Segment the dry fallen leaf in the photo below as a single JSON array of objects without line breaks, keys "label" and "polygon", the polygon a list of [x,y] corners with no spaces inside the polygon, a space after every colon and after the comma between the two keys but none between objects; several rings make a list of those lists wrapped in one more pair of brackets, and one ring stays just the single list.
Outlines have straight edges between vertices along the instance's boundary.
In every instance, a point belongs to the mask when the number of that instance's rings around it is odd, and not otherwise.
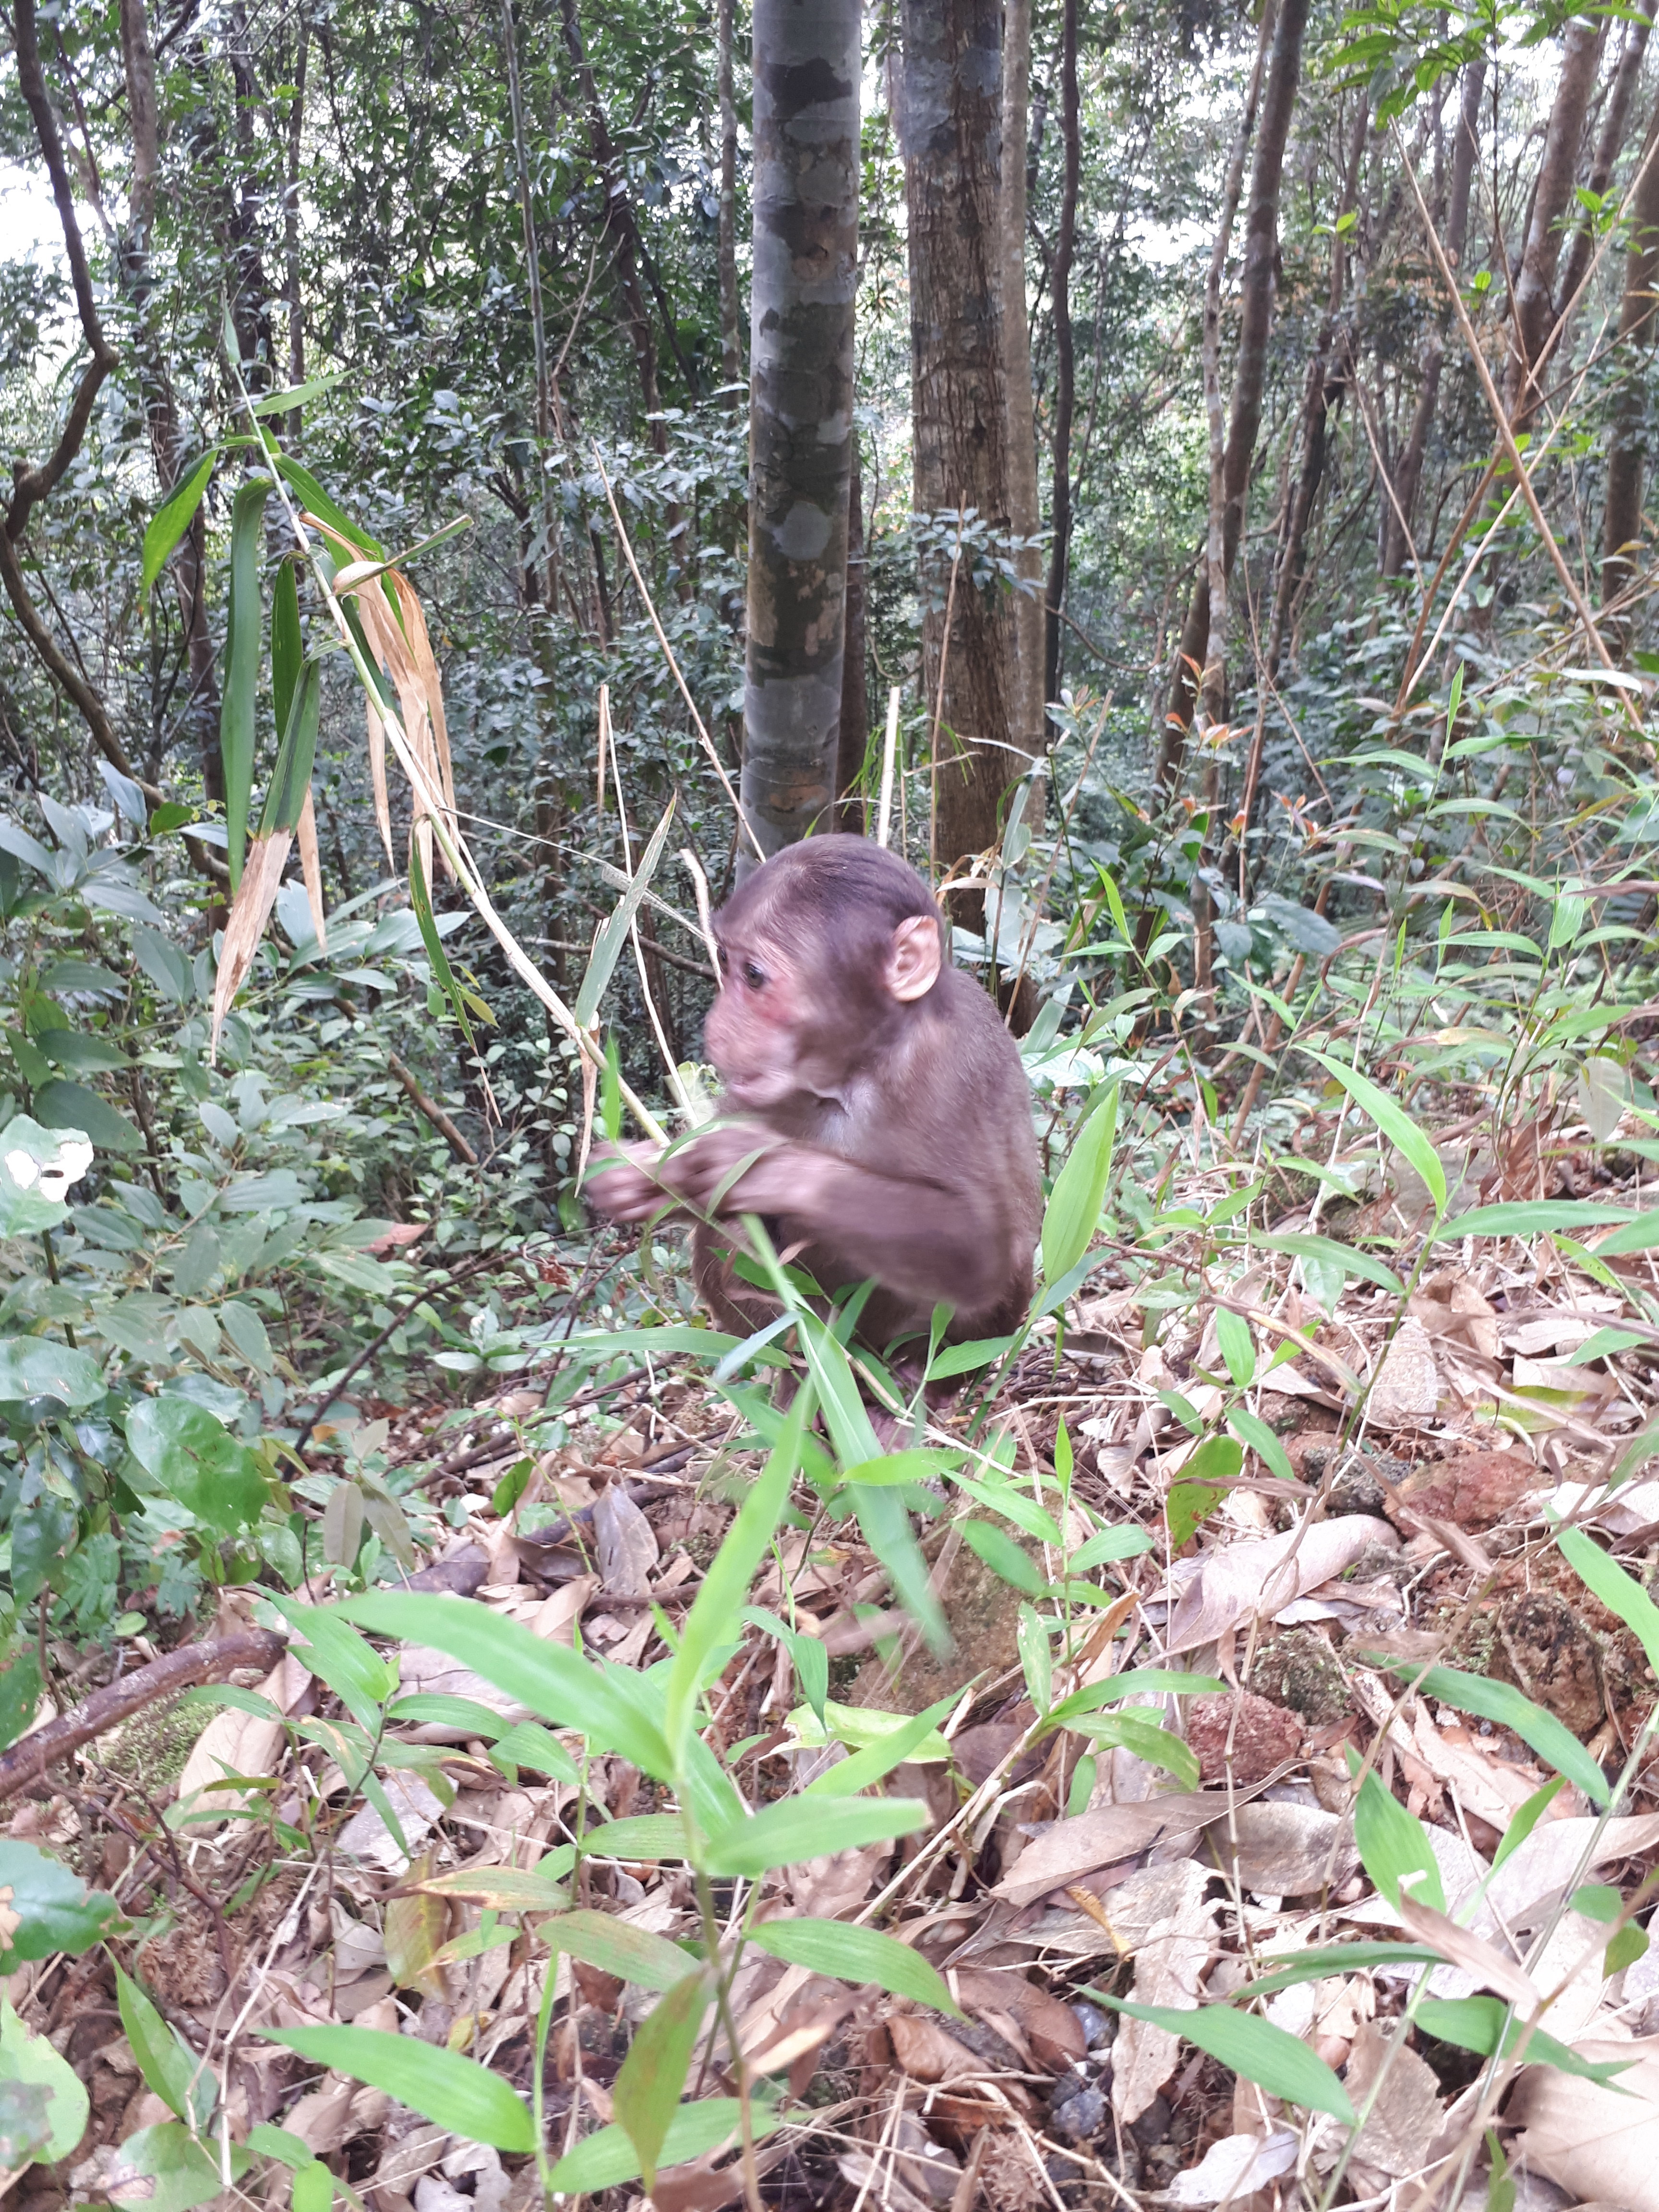
[{"label": "dry fallen leaf", "polygon": [[1166,1835],[1191,1832],[1209,1824],[1226,1805],[1225,1792],[1173,1792],[1141,1802],[1106,1806],[1052,1824],[1024,1850],[1010,1875],[992,1893],[1018,1904],[1028,1904],[1103,1867],[1134,1856]]},{"label": "dry fallen leaf", "polygon": [[[1395,2051],[1357,2142],[1351,2172],[1357,2197],[1385,2196],[1389,2182],[1423,2171],[1443,2122],[1440,2083],[1426,2063],[1407,2046]],[[1346,2085],[1356,2110],[1363,2110],[1390,2049],[1391,2038],[1372,2022],[1359,2024],[1346,2066]]]},{"label": "dry fallen leaf", "polygon": [[659,1557],[659,1546],[645,1515],[618,1483],[612,1483],[601,1493],[593,1508],[593,1523],[598,1554],[605,1589],[611,1596],[635,1596],[643,1595]]},{"label": "dry fallen leaf", "polygon": [[1308,1805],[1259,1801],[1237,1807],[1231,1817],[1216,1820],[1198,1838],[1194,1856],[1236,1877],[1241,1888],[1260,1894],[1299,1897],[1342,1887],[1358,1864],[1352,1820]]},{"label": "dry fallen leaf", "polygon": [[[179,1805],[188,1807],[196,1797],[198,1815],[215,1811],[226,1816],[246,1805],[251,1792],[210,1788],[230,1773],[255,1779],[273,1774],[281,1757],[287,1732],[280,1721],[228,1708],[216,1714],[198,1738],[179,1775],[177,1789]],[[290,1652],[259,1685],[257,1692],[285,1714],[295,1712],[309,1692],[313,1677]],[[193,1817],[189,1832],[193,1838],[210,1834],[216,1822]]]},{"label": "dry fallen leaf", "polygon": [[[1150,1931],[1135,1948],[1135,1998],[1140,2003],[1190,2008],[1196,2005],[1211,1956],[1215,1904],[1205,1900],[1211,1877],[1205,1869],[1190,1861],[1181,1863],[1182,1881],[1167,1888],[1165,1916],[1157,1931]],[[1181,2050],[1179,2037],[1147,2021],[1124,2016],[1113,2050],[1112,2104],[1121,2124],[1129,2126],[1146,2111],[1174,2071]]]},{"label": "dry fallen leaf", "polygon": [[1231,2135],[1212,2144],[1198,2165],[1176,2175],[1163,2200],[1175,2207],[1204,2207],[1239,2202],[1295,2167],[1299,2139],[1292,2130],[1279,2128],[1264,2138],[1249,2135]]},{"label": "dry fallen leaf", "polygon": [[1346,1571],[1371,1546],[1397,1551],[1400,1539],[1387,1522],[1366,1515],[1347,1515],[1317,1522],[1285,1536],[1235,1543],[1205,1553],[1195,1561],[1177,1563],[1170,1579],[1181,1590],[1167,1628],[1165,1647],[1170,1656],[1183,1653],[1215,1640],[1258,1613],[1270,1613]]},{"label": "dry fallen leaf", "polygon": [[911,2078],[932,2083],[988,2071],[986,2064],[935,2021],[916,2014],[896,2013],[887,2018],[886,2026],[897,2064]]},{"label": "dry fallen leaf", "polygon": [[1441,1384],[1432,1341],[1421,1320],[1409,1316],[1401,1325],[1383,1356],[1366,1401],[1367,1417],[1376,1425],[1385,1427],[1410,1426],[1433,1417],[1437,1408]]},{"label": "dry fallen leaf", "polygon": [[1510,2106],[1510,2114],[1525,2127],[1512,2153],[1516,2160],[1559,2184],[1577,2200],[1601,2199],[1632,2212],[1659,2212],[1659,2057],[1644,2057],[1617,2077],[1617,2090],[1540,2067],[1525,2069]]}]

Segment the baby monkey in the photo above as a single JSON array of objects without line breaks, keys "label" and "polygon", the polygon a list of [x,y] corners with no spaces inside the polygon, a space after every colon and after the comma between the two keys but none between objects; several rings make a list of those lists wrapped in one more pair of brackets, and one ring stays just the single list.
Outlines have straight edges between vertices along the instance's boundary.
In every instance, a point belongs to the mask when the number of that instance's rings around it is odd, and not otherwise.
[{"label": "baby monkey", "polygon": [[[829,1292],[874,1279],[858,1333],[878,1351],[903,1340],[923,1352],[935,1305],[953,1308],[952,1339],[1000,1335],[1018,1325],[1030,1297],[1042,1200],[1029,1089],[1018,1050],[985,991],[947,963],[945,923],[923,878],[895,855],[862,837],[836,833],[788,847],[751,874],[714,920],[721,976],[704,1031],[708,1053],[724,1084],[723,1118],[668,1155],[643,1146],[597,1164],[589,1195],[616,1220],[645,1222],[678,1199],[719,1221],[752,1212],[766,1221],[775,1244]],[[748,1336],[776,1314],[776,1304],[733,1273],[730,1240],[699,1219],[693,1251],[697,1291],[719,1327]]]}]

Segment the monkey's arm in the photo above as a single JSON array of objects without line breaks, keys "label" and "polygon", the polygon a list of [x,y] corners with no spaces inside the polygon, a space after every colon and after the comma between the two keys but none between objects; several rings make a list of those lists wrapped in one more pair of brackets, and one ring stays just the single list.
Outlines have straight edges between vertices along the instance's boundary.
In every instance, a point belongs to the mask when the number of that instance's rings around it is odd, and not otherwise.
[{"label": "monkey's arm", "polygon": [[659,1147],[641,1144],[599,1154],[591,1165],[585,1194],[596,1209],[621,1223],[642,1223],[676,1209],[676,1191],[668,1186],[659,1164],[662,1156]]},{"label": "monkey's arm", "polygon": [[1026,1255],[1011,1253],[994,1212],[966,1187],[881,1171],[808,1144],[777,1139],[755,1125],[732,1124],[710,1130],[662,1164],[662,1177],[696,1209],[726,1218],[745,1212],[773,1216],[835,1254],[854,1278],[873,1277],[886,1287],[927,1304],[947,1303],[960,1310],[980,1310],[1009,1295],[1012,1273]]}]

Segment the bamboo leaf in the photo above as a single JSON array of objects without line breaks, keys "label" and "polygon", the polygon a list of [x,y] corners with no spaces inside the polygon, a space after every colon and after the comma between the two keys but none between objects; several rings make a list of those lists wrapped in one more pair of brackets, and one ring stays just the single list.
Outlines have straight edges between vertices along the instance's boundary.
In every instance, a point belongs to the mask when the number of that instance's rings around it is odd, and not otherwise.
[{"label": "bamboo leaf", "polygon": [[658,2162],[684,2084],[693,2047],[713,1991],[713,1979],[706,1968],[698,1968],[668,1991],[639,2029],[613,2089],[614,2110],[637,2155],[647,2192],[653,2191]]},{"label": "bamboo leaf", "polygon": [[1387,1092],[1337,1057],[1310,1047],[1297,1048],[1325,1068],[1393,1144],[1420,1176],[1433,1199],[1437,1218],[1444,1214],[1448,1194],[1444,1167],[1429,1139]]},{"label": "bamboo leaf", "polygon": [[[1575,1784],[1596,1805],[1607,1805],[1611,1793],[1605,1775],[1586,1749],[1558,1718],[1507,1682],[1436,1666],[1416,1684],[1418,1695],[1430,1697],[1510,1729],[1566,1779]],[[1391,1661],[1391,1671],[1414,1675],[1420,1662]]]},{"label": "bamboo leaf", "polygon": [[592,955],[573,1009],[577,1023],[584,1028],[590,1027],[629,939],[629,934],[659,860],[678,803],[672,799],[637,865],[631,883],[597,933]]},{"label": "bamboo leaf", "polygon": [[269,477],[251,477],[238,489],[233,508],[228,621],[221,715],[221,745],[228,841],[228,855],[233,893],[240,889],[247,842],[253,775],[256,729],[256,708],[261,632],[258,567],[265,505],[271,488]]},{"label": "bamboo leaf", "polygon": [[211,447],[178,483],[149,523],[143,538],[140,595],[147,597],[168,558],[191,525],[219,456],[219,447]]},{"label": "bamboo leaf", "polygon": [[527,2154],[536,2148],[529,2106],[505,2079],[460,2053],[414,2037],[352,2026],[317,2026],[285,2029],[262,2029],[260,2033],[307,2059],[382,2090],[400,2103],[454,2135],[510,2153]]},{"label": "bamboo leaf", "polygon": [[909,1945],[878,1931],[844,1923],[809,1917],[765,1922],[750,1930],[750,1942],[775,1957],[860,1985],[872,1984],[960,2018],[961,2014],[940,1973]]},{"label": "bamboo leaf", "polygon": [[477,1048],[462,993],[448,961],[437,928],[418,841],[411,841],[409,872],[411,902],[430,966],[452,1008],[470,1050],[476,1054]]},{"label": "bamboo leaf", "polygon": [[1069,1273],[1083,1258],[1098,1224],[1112,1161],[1118,1105],[1118,1086],[1113,1083],[1101,1105],[1085,1120],[1056,1179],[1045,1211],[1041,1244],[1043,1279],[1051,1284]]},{"label": "bamboo leaf", "polygon": [[291,698],[289,713],[266,797],[260,827],[260,837],[267,839],[280,832],[292,833],[297,827],[306,798],[309,793],[321,704],[320,665],[313,657],[306,660]]},{"label": "bamboo leaf", "polygon": [[1330,2113],[1349,2126],[1358,2124],[1347,2092],[1331,2069],[1299,2039],[1263,2018],[1218,2004],[1192,2009],[1133,2004],[1107,1995],[1103,2001],[1114,2009],[1176,2033],[1273,2095],[1310,2110]]}]

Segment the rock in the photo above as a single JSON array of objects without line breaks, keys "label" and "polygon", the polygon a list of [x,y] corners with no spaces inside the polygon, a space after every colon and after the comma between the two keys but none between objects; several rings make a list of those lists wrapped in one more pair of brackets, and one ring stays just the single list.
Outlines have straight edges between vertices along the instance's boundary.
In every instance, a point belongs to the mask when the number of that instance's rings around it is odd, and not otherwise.
[{"label": "rock", "polygon": [[1107,2112],[1106,2099],[1099,2088],[1091,2085],[1079,2091],[1052,2108],[1049,2119],[1050,2130],[1062,2141],[1082,2142],[1092,2137],[1104,2124]]},{"label": "rock", "polygon": [[1195,1696],[1187,1705],[1185,1727],[1188,1743],[1199,1760],[1201,1779],[1208,1784],[1224,1779],[1230,1771],[1236,1784],[1249,1784],[1261,1781],[1301,1750],[1304,1727],[1297,1715],[1250,1692]]},{"label": "rock", "polygon": [[[1400,1486],[1395,1499],[1384,1503],[1407,1505],[1423,1514],[1473,1533],[1490,1528],[1539,1484],[1539,1473],[1528,1455],[1520,1451],[1481,1449],[1420,1467]],[[1395,1513],[1392,1516],[1410,1534],[1407,1517]]]},{"label": "rock", "polygon": [[1086,2050],[1092,2051],[1106,2047],[1115,2039],[1117,2024],[1116,2018],[1085,2000],[1077,2000],[1070,2008],[1082,2030]]}]

